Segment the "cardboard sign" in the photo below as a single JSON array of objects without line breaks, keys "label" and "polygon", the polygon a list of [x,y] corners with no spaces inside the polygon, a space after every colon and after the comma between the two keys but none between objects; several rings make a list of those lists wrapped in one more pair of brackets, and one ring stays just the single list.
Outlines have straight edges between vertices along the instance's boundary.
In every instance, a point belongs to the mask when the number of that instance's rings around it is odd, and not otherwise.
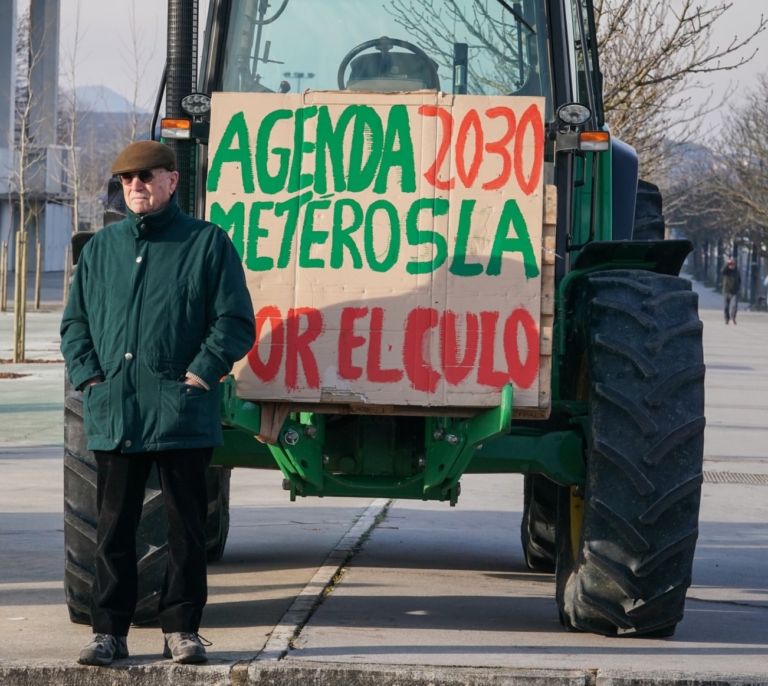
[{"label": "cardboard sign", "polygon": [[255,309],[258,343],[235,370],[239,395],[254,400],[434,407],[497,406],[501,388],[510,381],[515,385],[515,406],[538,407],[544,142],[543,98],[455,96],[429,92],[401,94],[345,92],[308,92],[304,94],[214,94],[207,183],[207,217],[228,231],[243,260]]}]

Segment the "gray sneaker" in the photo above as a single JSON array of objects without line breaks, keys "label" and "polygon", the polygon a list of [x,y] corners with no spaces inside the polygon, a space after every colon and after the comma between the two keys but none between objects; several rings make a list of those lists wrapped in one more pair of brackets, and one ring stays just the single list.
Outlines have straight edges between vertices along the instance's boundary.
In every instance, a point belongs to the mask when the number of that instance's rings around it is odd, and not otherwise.
[{"label": "gray sneaker", "polygon": [[210,647],[211,643],[200,637],[197,633],[178,632],[164,634],[165,642],[163,654],[164,658],[172,658],[174,662],[184,664],[195,664],[204,663],[208,660],[203,642]]},{"label": "gray sneaker", "polygon": [[116,636],[109,634],[96,634],[91,641],[81,650],[78,660],[79,664],[98,666],[106,666],[110,664],[115,660],[129,658],[126,636]]}]

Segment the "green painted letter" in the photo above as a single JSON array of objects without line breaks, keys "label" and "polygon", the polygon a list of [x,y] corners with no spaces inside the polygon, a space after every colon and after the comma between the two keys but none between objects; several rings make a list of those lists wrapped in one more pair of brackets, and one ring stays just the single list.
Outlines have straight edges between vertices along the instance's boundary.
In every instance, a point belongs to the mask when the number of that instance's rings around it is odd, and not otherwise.
[{"label": "green painted letter", "polygon": [[[370,205],[365,216],[364,247],[367,261],[371,269],[376,272],[385,272],[391,269],[397,262],[399,256],[400,242],[400,224],[396,207],[390,202],[386,200],[377,200]],[[388,216],[390,238],[389,245],[383,258],[380,262],[375,251],[374,238],[375,229],[374,216],[378,210],[383,210]]]},{"label": "green painted letter", "polygon": [[[416,191],[416,180],[414,154],[408,111],[404,105],[396,105],[391,108],[389,113],[381,163],[374,188],[374,192],[378,194],[386,193],[388,184],[388,176],[393,167],[400,167],[400,190],[405,193],[412,193]],[[399,147],[395,151],[394,146],[396,138],[399,142]]]},{"label": "green painted letter", "polygon": [[[501,273],[502,260],[504,252],[521,252],[523,259],[526,279],[535,278],[540,274],[530,237],[525,220],[515,200],[508,200],[504,206],[497,230],[486,271],[487,275],[496,276]],[[515,236],[508,237],[510,225],[514,227]]]},{"label": "green painted letter", "polygon": [[471,227],[472,214],[476,203],[475,199],[463,199],[461,205],[454,257],[449,270],[453,274],[457,276],[470,277],[480,275],[483,271],[483,266],[478,263],[466,264],[466,255]]},{"label": "green painted letter", "polygon": [[[342,267],[344,259],[344,248],[348,249],[354,269],[361,269],[363,264],[360,252],[351,234],[355,232],[362,226],[364,215],[361,205],[355,199],[343,199],[335,202],[332,232],[332,243],[330,263],[331,268],[338,269]],[[343,214],[346,207],[352,209],[352,223],[347,227],[343,227]]]},{"label": "green painted letter", "polygon": [[268,230],[259,226],[260,215],[262,210],[271,210],[274,206],[274,202],[270,201],[252,203],[249,215],[249,223],[245,264],[246,268],[251,271],[268,271],[272,269],[274,265],[274,260],[270,257],[258,255],[258,238],[268,236]]},{"label": "green painted letter", "polygon": [[[240,165],[242,188],[245,193],[254,193],[254,183],[248,130],[243,112],[238,112],[232,116],[223,135],[214,155],[207,181],[207,190],[210,192],[217,191],[223,165],[227,163],[235,163]],[[237,138],[237,146],[233,147],[234,139]]]},{"label": "green painted letter", "polygon": [[312,199],[313,195],[311,191],[277,204],[275,205],[275,216],[281,216],[287,213],[286,222],[284,228],[280,253],[278,259],[277,267],[282,269],[287,267],[290,263],[292,250],[293,241],[296,231],[300,211],[301,207]]},{"label": "green painted letter", "polygon": [[412,261],[407,264],[406,271],[410,274],[420,274],[429,273],[441,267],[447,259],[448,250],[446,238],[434,231],[423,231],[418,229],[418,223],[419,215],[422,210],[431,210],[432,217],[442,216],[447,214],[449,210],[449,200],[437,198],[422,198],[414,202],[408,212],[406,220],[406,232],[408,243],[414,246],[429,244],[433,244],[435,247],[432,259],[428,262]]},{"label": "green painted letter", "polygon": [[320,106],[319,111],[316,138],[316,160],[314,192],[321,196],[328,192],[327,169],[327,159],[329,155],[334,192],[342,192],[346,190],[346,182],[344,172],[344,139],[348,125],[355,115],[359,106],[355,105],[347,106],[340,116],[334,129],[327,106]]},{"label": "green painted letter", "polygon": [[331,204],[330,200],[311,201],[307,206],[304,218],[300,242],[299,257],[299,267],[308,269],[311,268],[324,268],[325,264],[324,260],[320,258],[312,258],[310,255],[311,247],[316,244],[321,245],[325,243],[329,235],[329,231],[318,231],[314,230],[315,210],[325,210],[329,208]]},{"label": "green painted letter", "polygon": [[233,205],[228,212],[216,201],[211,206],[210,221],[219,226],[228,233],[241,259],[243,258],[244,248],[244,234],[245,212],[243,202],[238,202]]},{"label": "green painted letter", "polygon": [[313,184],[314,175],[309,173],[301,173],[304,153],[312,153],[315,149],[315,143],[305,141],[305,136],[304,125],[307,120],[317,115],[317,106],[311,106],[296,110],[294,137],[293,158],[287,192],[293,193],[305,189]]},{"label": "green painted letter", "polygon": [[271,152],[279,157],[279,167],[277,172],[274,176],[269,173],[268,167],[270,150],[269,146],[271,133],[276,123],[281,120],[291,119],[293,115],[292,110],[282,109],[271,112],[263,118],[258,132],[255,152],[256,172],[260,190],[266,194],[276,194],[283,190],[286,182],[291,152],[289,148],[274,148]]},{"label": "green painted letter", "polygon": [[[353,131],[347,185],[349,192],[360,192],[365,190],[373,183],[378,166],[382,156],[383,136],[383,126],[379,115],[375,109],[366,105],[360,105],[356,113]],[[365,149],[369,152],[367,160],[363,161]]]}]

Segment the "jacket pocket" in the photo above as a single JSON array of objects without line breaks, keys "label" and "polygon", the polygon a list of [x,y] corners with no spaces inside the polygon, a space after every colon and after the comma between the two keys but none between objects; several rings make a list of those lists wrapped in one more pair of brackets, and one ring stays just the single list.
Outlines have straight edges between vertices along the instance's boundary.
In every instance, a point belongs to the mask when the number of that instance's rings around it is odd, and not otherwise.
[{"label": "jacket pocket", "polygon": [[89,438],[98,437],[110,437],[110,381],[106,380],[87,387],[84,394],[84,419],[86,434]]},{"label": "jacket pocket", "polygon": [[209,391],[177,381],[160,379],[159,422],[158,439],[162,441],[169,438],[197,440],[215,437],[215,428],[220,423],[219,400],[218,388]]},{"label": "jacket pocket", "polygon": [[188,438],[214,438],[215,428],[220,424],[219,395],[218,387],[208,391],[204,389],[184,383],[179,383],[179,414],[178,431],[179,435]]}]

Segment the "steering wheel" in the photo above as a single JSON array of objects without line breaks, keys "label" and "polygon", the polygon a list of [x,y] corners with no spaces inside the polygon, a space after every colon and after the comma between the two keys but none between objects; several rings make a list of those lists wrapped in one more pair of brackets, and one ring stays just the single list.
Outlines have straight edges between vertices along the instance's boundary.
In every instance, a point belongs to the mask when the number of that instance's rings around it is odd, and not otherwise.
[{"label": "steering wheel", "polygon": [[436,67],[430,57],[419,47],[407,41],[383,37],[361,43],[346,54],[340,65],[337,78],[339,90],[346,90],[345,77],[346,70],[353,58],[367,49],[376,48],[382,53],[383,60],[394,46],[403,48],[415,54],[427,65],[430,82],[425,86],[430,89],[439,89],[439,78]]}]

